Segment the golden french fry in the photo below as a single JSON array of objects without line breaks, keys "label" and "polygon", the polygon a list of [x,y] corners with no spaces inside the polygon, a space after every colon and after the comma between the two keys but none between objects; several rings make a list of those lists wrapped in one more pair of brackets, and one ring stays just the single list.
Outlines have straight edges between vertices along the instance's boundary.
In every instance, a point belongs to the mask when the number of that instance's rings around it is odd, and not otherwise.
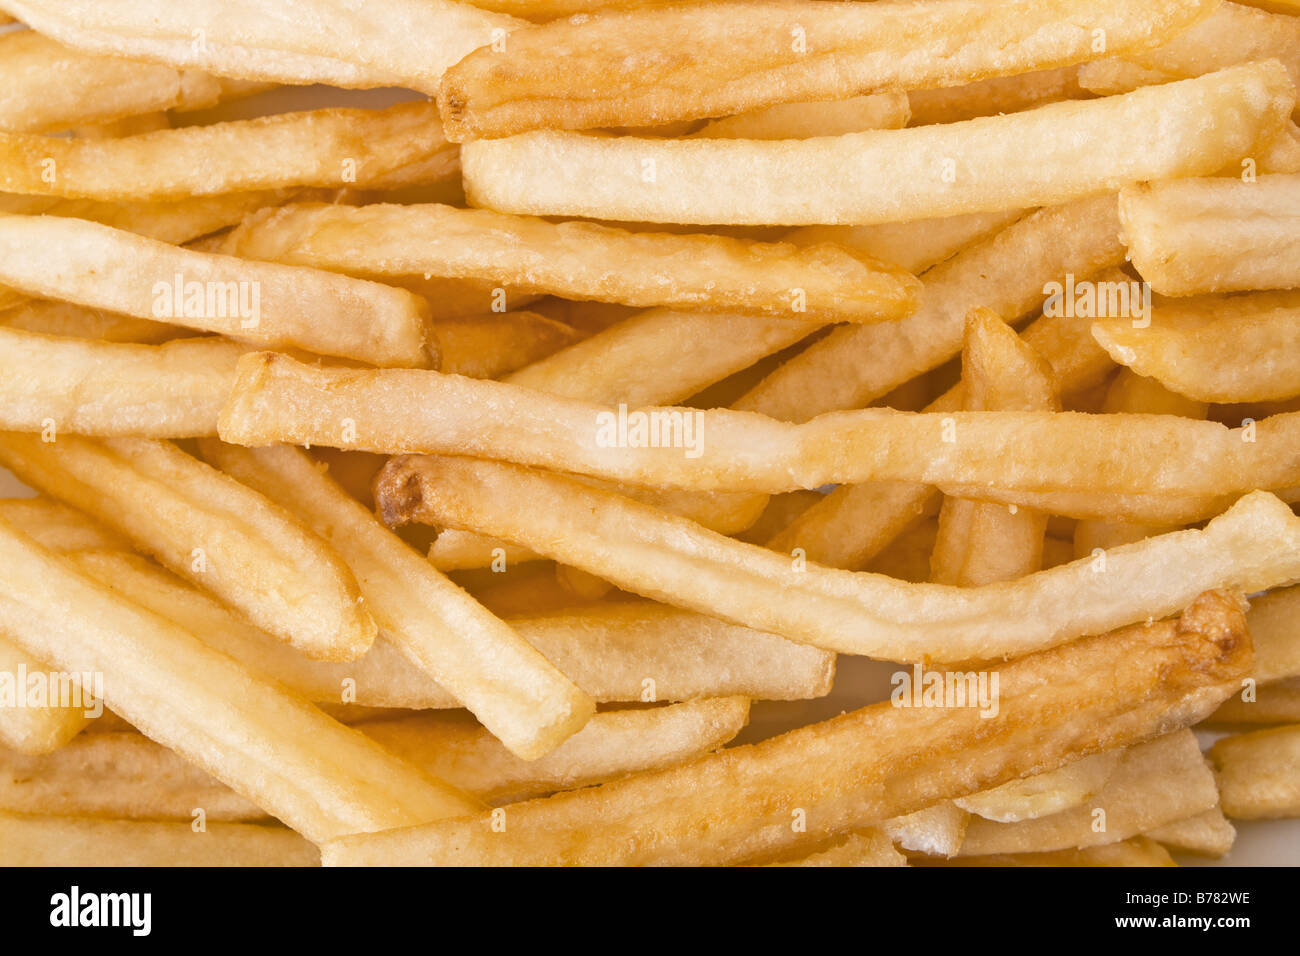
[{"label": "golden french fry", "polygon": [[1047,283],[1062,283],[1068,274],[1081,279],[1123,262],[1124,248],[1118,236],[1120,227],[1115,198],[1105,196],[1038,211],[969,246],[923,274],[923,304],[914,315],[886,326],[836,329],[766,377],[734,406],[793,421],[804,421],[824,412],[866,405],[894,388],[958,355],[966,314],[973,305],[985,305],[1000,315],[1018,316],[1043,304]]},{"label": "golden french fry", "polygon": [[876,867],[908,865],[906,857],[896,850],[890,837],[880,829],[872,828],[853,833],[829,848],[789,862],[766,864],[772,866],[829,867],[869,866]]},{"label": "golden french fry", "polygon": [[[0,727],[0,743],[23,754],[36,755],[50,753],[65,745],[86,727],[102,708],[91,698],[96,688],[85,680],[86,674],[74,674],[51,668],[28,653],[11,638],[8,627],[0,626]],[[29,680],[33,680],[44,690],[41,697],[33,698],[29,692]]]},{"label": "golden french fry", "polygon": [[1173,296],[1264,289],[1288,289],[1300,286],[1300,175],[1265,175],[1252,182],[1210,178],[1135,186],[1121,192],[1120,211],[1126,240],[1134,265],[1157,292]]},{"label": "golden french fry", "polygon": [[1215,767],[1224,815],[1236,819],[1268,819],[1300,815],[1300,725],[1291,725],[1220,738],[1210,749],[1209,756]]},{"label": "golden french fry", "polygon": [[1111,843],[1138,836],[1155,828],[1214,808],[1219,800],[1214,777],[1203,758],[1193,732],[1184,729],[1127,749],[1105,784],[1083,802],[1058,813],[1010,823],[1000,823],[977,817],[971,820],[960,853],[964,856],[984,856],[1006,853],[1046,852]]},{"label": "golden french fry", "polygon": [[[859,133],[800,141],[666,140],[547,131],[466,143],[460,151],[467,196],[474,205],[509,213],[653,222],[760,225],[858,224],[897,221],[1074,201],[1145,180],[1210,175],[1276,138],[1295,106],[1295,89],[1280,63],[1268,61],[1225,69],[1202,77],[1101,99],[1056,103],[1014,114],[975,119],[963,123]],[[920,9],[886,4],[873,9]]]},{"label": "golden french fry", "polygon": [[1219,297],[1220,303],[1203,302],[1191,310],[1157,305],[1150,326],[1136,327],[1130,320],[1099,320],[1093,327],[1093,335],[1114,359],[1140,375],[1152,377],[1175,392],[1197,402],[1235,403],[1286,399],[1300,394],[1300,360],[1296,359],[1300,318],[1300,293],[1282,292]]},{"label": "golden french fry", "polygon": [[1085,95],[1078,80],[1080,67],[1070,66],[978,80],[961,86],[909,91],[908,96],[912,126],[958,122],[985,116],[1017,112],[1049,103],[1081,98]]},{"label": "golden french fry", "polygon": [[1239,694],[1229,698],[1207,719],[1208,723],[1221,726],[1243,724],[1260,725],[1300,723],[1300,679],[1292,678],[1270,682],[1257,686],[1245,685]]},{"label": "golden french fry", "polygon": [[[1047,516],[1031,510],[948,496],[939,513],[937,537],[931,559],[931,581],[966,587],[1016,579],[1041,569]],[[992,310],[977,307],[968,314],[962,361],[963,408],[968,411],[991,410],[1059,410],[1061,404],[1053,386],[1051,366],[1026,343]]]},{"label": "golden french fry", "polygon": [[326,660],[351,660],[364,653],[374,640],[376,627],[362,603],[355,578],[335,551],[296,520],[288,511],[166,442],[138,439],[111,439],[102,443],[66,435],[48,443],[37,436],[7,431],[0,438],[0,460],[27,483],[101,520],[182,576],[211,591],[252,621],[308,656]]},{"label": "golden french fry", "polygon": [[0,518],[45,547],[59,552],[88,550],[130,550],[131,546],[126,538],[85,514],[50,498],[0,498]]},{"label": "golden french fry", "polygon": [[525,760],[540,758],[582,727],[594,712],[594,702],[522,638],[439,572],[329,478],[304,451],[286,446],[249,450],[207,439],[200,442],[201,455],[211,464],[270,499],[280,501],[309,528],[333,546],[355,575],[366,607],[384,633],[419,668],[450,692],[516,755]]},{"label": "golden french fry", "polygon": [[[668,769],[635,775],[597,787],[505,807],[506,831],[492,832],[482,814],[431,825],[332,841],[322,849],[325,864],[517,864],[715,863],[750,860],[863,827],[1032,772],[1044,772],[1081,755],[1141,741],[1197,719],[1227,693],[1248,666],[1249,640],[1237,603],[1209,594],[1192,605],[1179,620],[1140,626],[1065,646],[1000,668],[1000,715],[985,720],[974,709],[902,709],[885,702],[747,746],[736,747]],[[792,807],[806,810],[807,832],[797,833],[789,822]]]},{"label": "golden french fry", "polygon": [[781,103],[711,121],[690,135],[700,138],[750,139],[767,140],[796,139],[838,135],[875,129],[895,129],[907,126],[910,114],[907,94],[885,93],[859,96],[822,102]]},{"label": "golden french fry", "polygon": [[167,109],[199,109],[215,104],[220,96],[219,82],[206,74],[111,56],[95,56],[77,52],[33,31],[20,31],[0,35],[0,131],[44,132],[109,121]]},{"label": "golden french fry", "polygon": [[887,821],[881,826],[894,843],[907,850],[928,855],[950,857],[958,854],[969,820],[969,814],[953,801],[946,801],[927,808]]},{"label": "golden french fry", "polygon": [[342,108],[279,114],[254,119],[158,131],[114,139],[63,139],[16,133],[0,133],[0,189],[21,193],[101,200],[159,200],[297,186],[337,187],[354,184],[359,189],[412,162],[435,159],[446,165],[446,176],[456,173],[456,150],[443,137],[435,108],[427,102],[400,104],[380,110]]},{"label": "golden french fry", "polygon": [[[62,669],[103,674],[104,702],[153,739],[173,749],[316,843],[348,832],[411,824],[471,811],[478,802],[393,757],[358,732],[338,724],[311,705],[205,645],[186,630],[122,598],[8,526],[0,525],[0,624],[25,651]],[[45,600],[45,594],[58,594],[58,601]]]},{"label": "golden french fry", "polygon": [[958,85],[982,78],[1065,66],[1095,58],[1092,35],[1100,29],[1112,54],[1151,48],[1207,15],[1213,4],[1188,0],[1136,3],[1131,0],[1011,2],[992,7],[969,0],[954,3],[876,6],[848,3],[718,3],[609,12],[550,24],[514,35],[505,51],[480,49],[446,72],[437,98],[450,132],[457,141],[507,135],[533,129],[580,129],[661,124],[677,120],[728,115],[776,103],[838,99],[868,93]]},{"label": "golden french fry", "polygon": [[998,854],[987,856],[957,857],[951,860],[914,860],[914,865],[976,867],[1171,867],[1179,865],[1158,842],[1146,837],[1137,837],[1132,839],[1109,844],[1044,852]]},{"label": "golden french fry", "polygon": [[[1238,428],[1164,415],[1095,415],[1073,412],[906,412],[874,408],[828,414],[802,424],[789,424],[749,412],[668,407],[629,409],[549,396],[515,385],[407,369],[345,369],[309,366],[282,354],[258,352],[240,358],[237,380],[218,424],[223,441],[254,446],[280,441],[377,452],[483,456],[619,482],[688,490],[780,492],[871,480],[932,483],[955,495],[998,501],[1013,500],[1035,507],[1047,496],[1053,504],[1039,509],[1078,518],[1097,497],[1172,498],[1177,508],[1198,497],[1212,500],[1253,489],[1291,489],[1300,484],[1300,464],[1293,456],[1300,413],[1282,413]],[[1064,451],[1082,446],[1091,449],[1087,458]]]},{"label": "golden french fry", "polygon": [[[0,813],[0,865],[31,867],[302,867],[319,866],[319,850],[309,842],[287,828],[237,823],[213,823],[196,832],[191,823],[118,820]],[[148,916],[141,922],[124,924],[148,928]]]},{"label": "golden french fry", "polygon": [[1208,857],[1222,857],[1230,851],[1235,841],[1236,830],[1224,815],[1220,807],[1216,807],[1191,817],[1155,828],[1147,832],[1150,838],[1179,852]]},{"label": "golden french fry", "polygon": [[1055,814],[1077,806],[1103,789],[1118,767],[1123,756],[1122,751],[1104,751],[1067,764],[1055,770],[1014,780],[991,789],[957,799],[955,805],[984,819],[1000,823],[1015,823]]},{"label": "golden french fry", "polygon": [[427,308],[422,300],[403,290],[301,267],[255,262],[181,248],[157,240],[83,220],[48,216],[0,216],[0,280],[26,293],[224,334],[256,343],[299,348],[379,364],[428,365]]},{"label": "golden french fry", "polygon": [[0,311],[0,324],[10,329],[63,337],[100,340],[111,343],[132,343],[144,345],[156,345],[172,339],[193,334],[191,330],[161,322],[138,318],[53,300],[29,300]]},{"label": "golden french fry", "polygon": [[77,49],[203,69],[221,76],[304,85],[319,83],[348,88],[404,86],[433,94],[442,72],[476,48],[500,41],[522,21],[448,0],[394,0],[378,10],[363,11],[341,0],[290,0],[278,6],[273,17],[255,0],[188,0],[143,6],[127,4],[105,5],[94,0],[3,0],[3,9],[38,31]]},{"label": "golden french fry", "polygon": [[440,358],[440,369],[448,373],[478,378],[498,378],[544,359],[584,337],[579,330],[535,312],[515,311],[502,314],[477,315],[438,319],[432,324],[432,333]]},{"label": "golden french fry", "polygon": [[84,339],[62,338],[0,327],[0,427],[7,430],[111,436],[178,438],[215,434],[217,418],[233,381],[237,359],[248,349],[226,340],[213,338],[182,339],[159,345],[115,344]]},{"label": "golden french fry", "polygon": [[[686,520],[557,475],[500,463],[460,458],[393,458],[376,483],[377,503],[389,524],[417,522],[460,527],[523,542],[547,557],[593,572],[626,590],[830,650],[898,661],[967,661],[1016,656],[1176,610],[1206,589],[1226,586],[1250,592],[1300,578],[1300,552],[1292,553],[1300,539],[1300,520],[1279,500],[1263,491],[1248,495],[1202,530],[1173,533],[1013,581],[976,588],[905,584],[879,575],[840,571],[806,563],[712,533]],[[779,603],[761,600],[774,589],[783,596]],[[512,505],[520,499],[534,503],[526,512]]]},{"label": "golden french fry", "polygon": [[1211,13],[1159,45],[1119,56],[1170,78],[1194,76],[1243,62],[1275,58],[1287,66],[1293,80],[1300,81],[1300,23],[1292,16],[1279,15],[1235,3],[1215,4]]},{"label": "golden french fry", "polygon": [[232,235],[226,247],[231,254],[334,271],[349,267],[374,275],[418,274],[475,282],[497,282],[517,292],[597,300],[644,307],[659,306],[715,312],[743,311],[795,319],[802,313],[832,321],[876,322],[901,318],[915,308],[919,285],[910,275],[829,244],[796,249],[788,244],[753,242],[718,235],[633,232],[586,222],[552,223],[544,220],[434,204],[416,205],[375,204],[363,207],[300,203],[248,218]]},{"label": "golden french fry", "polygon": [[[371,720],[358,724],[358,729],[400,758],[495,804],[598,783],[630,773],[667,766],[721,747],[744,727],[749,707],[745,697],[703,699],[653,708],[598,713],[580,732],[543,758],[528,762],[511,755],[492,735],[462,715],[423,715]],[[261,819],[266,813],[170,751],[136,732],[88,733],[48,756],[34,757],[0,751],[0,807],[9,812],[163,820],[190,820],[194,809],[201,808],[209,821]]]}]

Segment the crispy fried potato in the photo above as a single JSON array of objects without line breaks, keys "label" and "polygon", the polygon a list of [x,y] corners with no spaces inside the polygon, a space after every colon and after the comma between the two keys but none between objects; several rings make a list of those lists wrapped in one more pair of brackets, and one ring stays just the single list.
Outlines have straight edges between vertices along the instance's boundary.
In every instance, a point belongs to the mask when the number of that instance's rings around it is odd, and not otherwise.
[{"label": "crispy fried potato", "polygon": [[1221,738],[1210,749],[1209,754],[1216,771],[1224,814],[1233,819],[1268,819],[1300,815],[1300,725],[1291,725]]}]

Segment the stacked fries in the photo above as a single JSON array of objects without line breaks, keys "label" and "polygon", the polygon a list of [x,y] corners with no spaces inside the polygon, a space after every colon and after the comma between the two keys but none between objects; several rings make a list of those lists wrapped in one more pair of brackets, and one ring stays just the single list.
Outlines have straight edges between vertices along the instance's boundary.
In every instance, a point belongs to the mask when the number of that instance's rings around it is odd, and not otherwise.
[{"label": "stacked fries", "polygon": [[[0,504],[0,865],[448,865],[1173,866],[1177,854],[1231,859],[1237,820],[1300,816],[1300,326],[1300,6],[1193,0],[496,0],[75,2],[0,0],[0,388],[0,463],[17,480]],[[834,681],[840,653],[894,663],[889,697]],[[800,726],[776,706],[832,694],[845,712]],[[388,92],[364,106],[309,85]]]}]

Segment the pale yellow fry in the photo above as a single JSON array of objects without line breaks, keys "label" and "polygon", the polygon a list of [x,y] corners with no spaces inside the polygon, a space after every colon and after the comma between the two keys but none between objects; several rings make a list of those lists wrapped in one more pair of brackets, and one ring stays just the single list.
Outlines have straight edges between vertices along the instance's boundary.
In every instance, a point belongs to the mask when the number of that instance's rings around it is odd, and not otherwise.
[{"label": "pale yellow fry", "polygon": [[319,849],[287,828],[237,823],[213,823],[196,832],[191,823],[116,820],[0,813],[0,865],[28,867],[319,867]]},{"label": "pale yellow fry", "polygon": [[[946,497],[939,513],[937,537],[931,559],[931,581],[966,587],[1016,579],[1041,569],[1046,515],[1034,511],[963,498]],[[974,308],[968,316],[962,361],[963,407],[967,410],[1060,410],[1060,401],[1053,387],[1051,366],[1026,343],[991,309]]]},{"label": "pale yellow fry", "polygon": [[1251,183],[1227,179],[1199,179],[1137,186],[1125,190],[1120,196],[1120,211],[1129,252],[1135,267],[1157,292],[1173,296],[1265,289],[1288,289],[1300,286],[1300,175],[1266,175]]},{"label": "pale yellow fry", "polygon": [[535,312],[514,311],[501,314],[496,313],[440,319],[433,322],[432,333],[440,358],[440,369],[446,372],[480,378],[498,378],[546,358],[584,337],[578,329]]},{"label": "pale yellow fry", "polygon": [[251,620],[308,656],[328,660],[353,660],[373,643],[376,627],[362,603],[355,578],[334,549],[310,532],[285,509],[166,442],[138,439],[111,439],[101,443],[70,435],[48,443],[36,436],[7,431],[0,438],[0,460],[25,482],[86,512],[132,540],[178,574],[211,591]]},{"label": "pale yellow fry", "polygon": [[1083,803],[1055,814],[1012,823],[1000,823],[980,818],[971,819],[961,851],[962,856],[981,856],[1005,853],[1044,852],[1112,843],[1140,835],[1152,829],[1213,808],[1219,800],[1214,778],[1201,753],[1194,733],[1184,729],[1127,749],[1106,784]]},{"label": "pale yellow fry", "polygon": [[1233,819],[1270,819],[1300,815],[1300,724],[1223,737],[1210,748],[1209,755],[1216,769],[1224,814]]},{"label": "pale yellow fry", "polygon": [[1137,837],[1132,839],[1104,845],[1045,852],[998,854],[987,856],[960,857],[950,860],[928,861],[914,861],[914,865],[977,867],[1172,867],[1179,865],[1159,843],[1146,837]]},{"label": "pale yellow fry", "polygon": [[[458,458],[394,458],[377,479],[377,502],[389,523],[421,522],[465,528],[522,542],[548,557],[587,570],[635,593],[830,650],[896,661],[960,661],[1012,657],[1179,609],[1203,590],[1222,586],[1252,591],[1300,578],[1300,521],[1283,502],[1264,492],[1250,494],[1202,530],[1178,532],[1106,553],[1104,562],[1085,560],[1042,571],[1015,581],[970,588],[900,582],[880,575],[823,568],[712,533],[690,522],[611,493],[585,487],[561,476],[500,463]],[[781,602],[763,601],[763,593],[781,593]],[[527,511],[513,506],[520,499],[534,503]]]},{"label": "pale yellow fry", "polygon": [[958,122],[982,116],[1011,113],[1053,102],[1080,98],[1084,95],[1078,80],[1080,67],[1068,66],[1059,68],[977,80],[968,84],[938,89],[912,90],[908,94],[912,126]]},{"label": "pale yellow fry", "polygon": [[1213,4],[1191,0],[1092,0],[1013,0],[993,6],[974,0],[929,4],[794,3],[719,2],[617,12],[553,23],[515,35],[504,50],[479,49],[446,73],[439,92],[439,105],[456,140],[504,136],[532,129],[586,129],[604,126],[643,126],[685,119],[724,116],[777,103],[842,99],[860,94],[958,85],[979,79],[1065,66],[1095,58],[1094,33],[1101,30],[1112,53],[1148,49],[1207,15]]},{"label": "pale yellow fry", "polygon": [[418,823],[473,810],[478,802],[396,759],[356,731],[343,727],[309,704],[201,643],[189,632],[120,597],[7,526],[0,526],[0,624],[29,652],[59,667],[103,674],[105,702],[152,739],[178,752],[316,843],[349,832]]},{"label": "pale yellow fry", "polygon": [[34,29],[78,49],[204,69],[221,76],[302,85],[321,83],[347,88],[405,86],[433,94],[442,72],[477,47],[504,42],[505,34],[523,22],[449,0],[392,0],[380,8],[364,10],[346,0],[284,0],[271,9],[256,0],[146,0],[128,3],[105,3],[100,0],[3,0],[3,9]]},{"label": "pale yellow fry", "polygon": [[83,220],[48,216],[0,216],[0,280],[30,295],[61,299],[88,306],[225,334],[250,342],[343,356],[375,364],[427,365],[427,308],[423,300],[403,290],[302,267],[246,261],[227,256],[180,248],[157,240]]},{"label": "pale yellow fry", "polygon": [[401,167],[417,161],[441,156],[450,176],[455,174],[455,148],[444,139],[435,107],[425,101],[374,110],[341,108],[278,114],[258,118],[159,131],[114,139],[64,139],[17,133],[0,133],[0,189],[21,193],[104,200],[158,200],[295,186],[341,187],[354,185],[360,189]]},{"label": "pale yellow fry", "polygon": [[1077,806],[1103,789],[1116,770],[1123,756],[1123,751],[1107,751],[1085,757],[1052,771],[1026,777],[956,800],[956,805],[987,820],[1003,823],[1014,823],[1055,814]]},{"label": "pale yellow fry", "polygon": [[217,418],[234,378],[237,359],[247,348],[222,339],[207,338],[183,339],[160,345],[113,344],[85,339],[63,338],[0,327],[0,429],[41,432],[53,441],[61,431],[88,435],[180,438],[215,434]]},{"label": "pale yellow fry", "polygon": [[337,549],[356,577],[368,611],[389,638],[415,665],[449,691],[516,755],[525,760],[540,758],[582,727],[594,712],[594,703],[522,638],[434,568],[430,562],[377,521],[372,513],[353,499],[302,450],[286,446],[250,450],[207,439],[200,442],[201,454],[213,465],[272,500],[281,501],[301,521]]},{"label": "pale yellow fry", "polygon": [[1253,638],[1256,642],[1257,654],[1253,676],[1261,683],[1300,677],[1300,586],[1273,591],[1253,600],[1248,620]]},{"label": "pale yellow fry", "polygon": [[246,220],[231,237],[226,249],[232,254],[334,271],[348,268],[376,275],[423,275],[477,282],[496,282],[515,292],[611,302],[642,307],[659,306],[715,312],[743,311],[795,319],[803,312],[831,321],[875,322],[900,318],[914,310],[920,284],[908,274],[828,244],[798,249],[788,244],[747,241],[718,235],[633,232],[587,222],[552,223],[544,220],[434,204],[411,205],[377,204],[361,207],[320,204],[284,206]]},{"label": "pale yellow fry", "polygon": [[86,55],[30,30],[0,35],[0,130],[23,132],[44,132],[115,120],[167,109],[199,109],[216,104],[221,92],[217,79],[196,71],[186,71],[117,57]]},{"label": "pale yellow fry", "polygon": [[765,140],[803,139],[821,136],[832,136],[875,129],[895,129],[907,126],[910,114],[907,94],[901,93],[872,94],[822,102],[780,103],[736,115],[710,121],[691,135],[700,138],[749,139]]},{"label": "pale yellow fry", "polygon": [[1148,833],[1149,837],[1178,852],[1209,857],[1222,857],[1230,851],[1235,841],[1236,830],[1224,815],[1220,807],[1216,806],[1199,814],[1152,829]]},{"label": "pale yellow fry", "polygon": [[1135,328],[1130,320],[1101,320],[1093,326],[1093,334],[1115,361],[1156,380],[1176,392],[1198,402],[1229,403],[1280,400],[1300,395],[1300,294],[1293,308],[1254,309],[1250,295],[1234,297],[1225,304],[1232,314],[1208,325],[1194,326],[1186,323],[1162,322],[1158,311],[1149,327]]},{"label": "pale yellow fry", "polygon": [[42,546],[58,552],[89,550],[130,550],[131,546],[128,539],[87,515],[50,497],[0,499],[0,518],[36,541]]},{"label": "pale yellow fry", "polygon": [[851,834],[831,847],[790,862],[767,864],[770,866],[809,867],[891,867],[908,865],[906,857],[896,850],[890,837],[880,829],[872,828]]},{"label": "pale yellow fry", "polygon": [[546,395],[515,385],[407,369],[360,370],[308,366],[280,353],[249,353],[240,359],[238,378],[219,423],[222,440],[256,446],[279,441],[378,452],[483,456],[626,483],[700,491],[782,492],[834,483],[901,481],[934,484],[955,495],[1036,505],[1035,498],[1050,495],[1063,501],[1041,510],[1078,517],[1067,497],[1125,496],[1156,497],[1222,496],[1254,489],[1290,489],[1300,484],[1300,462],[1294,455],[1300,412],[1280,413],[1239,428],[1163,415],[1096,415],[1074,412],[907,412],[874,408],[828,414],[802,424],[789,424],[748,412],[667,407],[630,410]]},{"label": "pale yellow fry", "polygon": [[193,334],[191,330],[161,322],[137,318],[53,300],[28,300],[0,312],[0,324],[11,329],[47,335],[96,340],[111,343],[134,343],[140,345],[158,345],[168,340]]},{"label": "pale yellow fry", "polygon": [[969,820],[969,814],[953,801],[945,801],[933,806],[887,821],[882,825],[885,831],[898,846],[910,851],[935,856],[954,857],[960,849]]},{"label": "pale yellow fry", "polygon": [[737,403],[735,407],[793,421],[805,421],[825,411],[863,406],[910,379],[949,360],[959,353],[966,312],[975,305],[985,305],[1002,316],[1017,317],[1042,304],[1048,282],[1062,282],[1069,273],[1080,279],[1122,262],[1124,253],[1115,197],[1110,196],[1042,209],[969,246],[923,274],[923,300],[917,313],[899,322],[872,328],[838,328],[766,377]]},{"label": "pale yellow fry", "polygon": [[1292,678],[1255,686],[1244,683],[1240,693],[1229,698],[1207,719],[1207,723],[1218,725],[1259,725],[1300,723],[1300,679]]},{"label": "pale yellow fry", "polygon": [[1277,137],[1295,105],[1295,89],[1280,63],[1265,61],[1109,98],[1051,104],[1019,113],[948,124],[794,141],[712,140],[661,140],[540,131],[464,144],[461,155],[467,197],[474,205],[509,213],[649,222],[761,225],[854,224],[898,221],[1069,202],[1146,180],[1210,175]]},{"label": "pale yellow fry", "polygon": [[[11,637],[8,627],[0,626],[0,699],[8,698],[0,709],[0,743],[21,753],[33,755],[50,753],[65,745],[86,727],[95,716],[95,704],[89,697],[96,688],[86,685],[81,675],[72,675],[50,667],[27,652]],[[45,687],[58,689],[60,700],[28,700],[28,677],[36,678]]]},{"label": "pale yellow fry", "polygon": [[[1141,626],[1076,643],[1000,668],[1000,716],[985,720],[974,709],[900,709],[885,702],[747,746],[732,748],[668,769],[505,808],[505,832],[491,832],[486,815],[329,843],[322,854],[326,864],[564,864],[721,863],[775,856],[823,840],[1032,772],[1042,772],[1087,753],[1137,742],[1196,719],[1227,693],[1248,662],[1248,640],[1239,610],[1219,596],[1206,595],[1175,622]],[[807,832],[791,827],[792,807],[806,810]]]},{"label": "pale yellow fry", "polygon": [[[634,772],[671,765],[721,747],[746,725],[749,701],[740,697],[704,699],[659,707],[599,713],[578,733],[542,759],[527,762],[509,753],[490,733],[462,715],[423,715],[365,721],[357,728],[397,757],[495,804],[598,783]],[[48,756],[34,757],[0,751],[0,807],[12,812],[163,820],[191,820],[194,809],[202,809],[207,820],[256,820],[266,813],[168,750],[136,732],[89,733]]]},{"label": "pale yellow fry", "polygon": [[1225,2],[1215,5],[1211,14],[1157,46],[1121,56],[1145,68],[1158,71],[1167,77],[1188,77],[1244,62],[1276,58],[1286,66],[1294,81],[1300,81],[1300,23],[1295,17],[1275,14],[1236,3]]}]

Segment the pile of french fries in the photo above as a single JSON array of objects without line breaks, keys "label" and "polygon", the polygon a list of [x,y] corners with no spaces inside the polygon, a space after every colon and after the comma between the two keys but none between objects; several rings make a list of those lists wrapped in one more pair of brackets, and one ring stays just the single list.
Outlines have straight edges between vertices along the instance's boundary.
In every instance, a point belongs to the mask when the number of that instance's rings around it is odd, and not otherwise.
[{"label": "pile of french fries", "polygon": [[[374,5],[328,0],[0,0],[0,331],[0,464],[36,496],[0,499],[0,863],[8,865],[426,865],[1171,866],[1175,854],[1226,857],[1237,821],[1300,816],[1300,231],[1300,3],[1203,0],[389,0]],[[889,687],[834,682],[839,654],[881,662]]]}]

